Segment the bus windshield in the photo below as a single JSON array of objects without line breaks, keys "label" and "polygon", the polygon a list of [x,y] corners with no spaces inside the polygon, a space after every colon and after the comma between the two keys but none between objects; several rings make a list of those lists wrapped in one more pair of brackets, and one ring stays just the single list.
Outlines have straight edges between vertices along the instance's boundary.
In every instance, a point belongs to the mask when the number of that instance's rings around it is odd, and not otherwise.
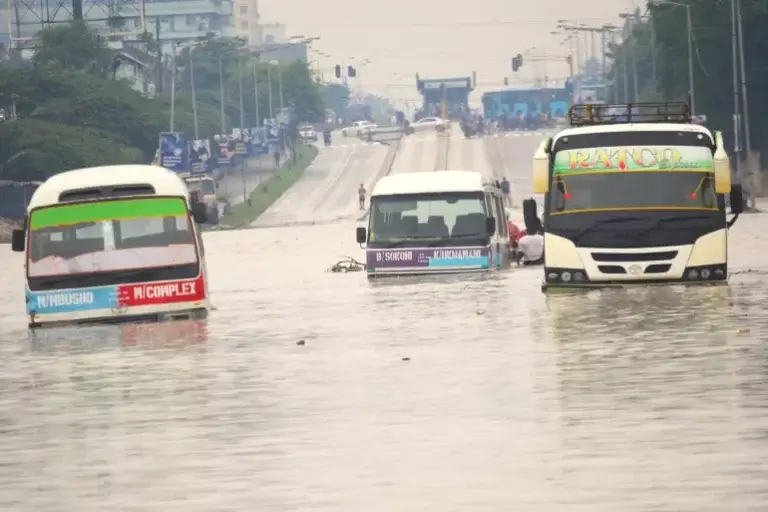
[{"label": "bus windshield", "polygon": [[29,242],[27,271],[29,279],[94,274],[105,274],[119,271],[158,268],[170,268],[198,263],[196,239],[185,200],[181,198],[157,197],[156,198],[124,199],[73,204],[61,204],[33,210],[29,220]]},{"label": "bus windshield", "polygon": [[616,210],[718,210],[715,188],[713,153],[708,147],[670,146],[616,146],[567,149],[556,152],[550,189],[550,215]]},{"label": "bus windshield", "polygon": [[372,197],[369,245],[379,247],[427,244],[464,245],[478,242],[486,237],[486,227],[487,208],[483,192],[433,193],[432,194],[377,196]]}]

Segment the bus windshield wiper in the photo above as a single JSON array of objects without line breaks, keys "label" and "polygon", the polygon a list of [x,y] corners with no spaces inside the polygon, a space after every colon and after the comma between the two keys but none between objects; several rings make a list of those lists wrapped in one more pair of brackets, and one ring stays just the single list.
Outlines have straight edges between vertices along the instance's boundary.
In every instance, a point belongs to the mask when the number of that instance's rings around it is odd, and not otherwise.
[{"label": "bus windshield wiper", "polygon": [[643,217],[623,217],[619,218],[612,218],[598,221],[580,231],[573,237],[571,239],[575,244],[585,235],[591,231],[596,228],[607,224],[624,222],[626,221],[630,221],[647,220]]}]

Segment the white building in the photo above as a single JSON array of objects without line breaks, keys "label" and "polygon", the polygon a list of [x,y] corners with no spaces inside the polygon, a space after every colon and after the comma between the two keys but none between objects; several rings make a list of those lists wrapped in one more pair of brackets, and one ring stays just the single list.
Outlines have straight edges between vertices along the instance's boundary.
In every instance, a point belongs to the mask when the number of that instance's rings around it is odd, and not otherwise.
[{"label": "white building", "polygon": [[262,24],[262,40],[265,44],[286,43],[288,40],[286,30],[285,24],[275,23]]},{"label": "white building", "polygon": [[256,47],[262,43],[262,28],[260,24],[259,5],[257,0],[235,0],[235,9],[234,20],[235,33],[240,37],[246,40],[249,46],[253,48]]}]

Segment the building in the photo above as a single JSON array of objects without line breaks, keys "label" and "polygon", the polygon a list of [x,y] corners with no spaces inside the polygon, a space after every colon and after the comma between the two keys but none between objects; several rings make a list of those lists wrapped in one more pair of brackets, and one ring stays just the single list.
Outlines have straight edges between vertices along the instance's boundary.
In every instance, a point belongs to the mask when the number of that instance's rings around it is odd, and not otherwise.
[{"label": "building", "polygon": [[[237,35],[234,24],[234,1],[257,1],[255,0],[148,0],[144,3],[145,19],[141,17],[142,2],[138,0],[83,0],[83,19],[112,40],[135,40],[139,34],[146,31],[162,42],[164,53],[170,53],[173,43],[191,41],[207,35],[230,37]],[[13,38],[20,33],[22,46],[34,43],[32,39],[38,31],[54,22],[65,22],[72,19],[71,0],[10,0]],[[15,21],[18,12],[18,27]]]},{"label": "building", "polygon": [[309,51],[307,43],[284,43],[286,44],[274,43],[270,44],[266,43],[256,48],[260,53],[261,60],[266,62],[274,60],[280,62],[288,62],[298,60],[307,64]]},{"label": "building", "polygon": [[285,43],[289,40],[286,34],[286,29],[285,25],[278,23],[270,23],[262,25],[262,32],[263,42],[267,44]]},{"label": "building", "polygon": [[253,48],[259,46],[262,42],[262,28],[260,24],[260,20],[258,0],[235,0],[234,10],[234,21],[235,33],[240,37],[246,40],[248,45]]}]

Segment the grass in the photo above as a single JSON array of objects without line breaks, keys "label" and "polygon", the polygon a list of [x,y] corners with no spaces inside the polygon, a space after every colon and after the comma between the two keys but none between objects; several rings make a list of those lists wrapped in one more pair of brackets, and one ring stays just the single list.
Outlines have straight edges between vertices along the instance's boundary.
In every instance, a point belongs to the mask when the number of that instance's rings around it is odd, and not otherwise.
[{"label": "grass", "polygon": [[251,192],[249,205],[248,201],[233,206],[228,214],[221,216],[220,225],[238,228],[247,227],[271,206],[284,193],[294,184],[296,183],[315,158],[318,152],[317,148],[310,146],[298,146],[296,163],[285,167]]}]

